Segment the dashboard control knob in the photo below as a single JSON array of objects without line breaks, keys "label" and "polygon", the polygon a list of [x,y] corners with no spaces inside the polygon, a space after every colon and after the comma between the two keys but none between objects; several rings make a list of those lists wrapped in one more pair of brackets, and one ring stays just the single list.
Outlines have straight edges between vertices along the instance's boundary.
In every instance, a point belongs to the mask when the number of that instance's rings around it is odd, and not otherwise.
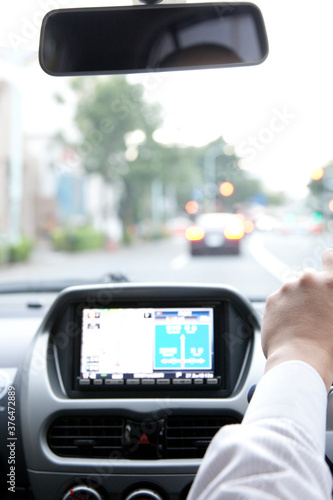
[{"label": "dashboard control knob", "polygon": [[99,493],[95,490],[89,487],[85,486],[76,486],[65,492],[67,493],[63,496],[62,500],[103,500],[103,499]]},{"label": "dashboard control knob", "polygon": [[146,489],[138,489],[133,492],[127,496],[125,500],[162,500],[162,497],[154,491]]}]

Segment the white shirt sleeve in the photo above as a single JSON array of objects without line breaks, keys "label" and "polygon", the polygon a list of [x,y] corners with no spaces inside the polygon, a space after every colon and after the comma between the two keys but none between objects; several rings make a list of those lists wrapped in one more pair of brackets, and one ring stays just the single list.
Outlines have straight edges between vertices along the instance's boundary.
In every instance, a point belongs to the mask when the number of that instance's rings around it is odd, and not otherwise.
[{"label": "white shirt sleeve", "polygon": [[327,395],[324,383],[318,373],[309,365],[300,361],[290,361],[277,366],[266,373],[258,384],[242,423],[224,427],[216,434],[207,451],[188,496],[188,500],[309,500],[324,500],[332,498],[332,477],[324,458],[326,421]]}]

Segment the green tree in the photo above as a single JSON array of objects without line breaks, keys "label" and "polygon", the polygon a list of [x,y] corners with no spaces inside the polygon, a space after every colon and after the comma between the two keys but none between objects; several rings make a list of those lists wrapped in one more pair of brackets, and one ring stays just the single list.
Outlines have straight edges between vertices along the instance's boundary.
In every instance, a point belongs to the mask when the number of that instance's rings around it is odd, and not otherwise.
[{"label": "green tree", "polygon": [[312,195],[320,198],[324,190],[325,185],[325,181],[327,184],[327,178],[332,179],[333,177],[333,160],[332,160],[322,167],[323,171],[323,175],[317,180],[311,180],[308,185],[309,190]]},{"label": "green tree", "polygon": [[80,134],[80,138],[75,148],[87,173],[99,172],[106,182],[114,183],[118,182],[122,187],[122,193],[119,205],[119,213],[124,225],[124,229],[145,219],[151,218],[152,206],[151,192],[154,181],[159,178],[164,193],[172,192],[177,204],[185,204],[189,198],[194,187],[200,180],[200,167],[198,161],[199,156],[196,148],[166,147],[153,141],[153,133],[162,123],[161,107],[157,104],[148,103],[144,98],[144,87],[139,84],[132,85],[122,76],[110,78],[74,79],[71,86],[75,92],[77,100],[75,123]]},{"label": "green tree", "polygon": [[[234,184],[236,192],[228,199],[223,199],[217,191],[216,195],[221,209],[232,210],[234,206],[249,201],[254,195],[263,192],[260,182],[239,168],[239,160],[222,138],[201,148],[162,145],[154,141],[154,131],[162,125],[162,109],[158,104],[148,103],[144,97],[144,87],[139,84],[131,85],[123,75],[110,78],[98,77],[74,79],[71,84],[77,102],[74,121],[80,137],[73,147],[80,158],[80,162],[87,173],[99,173],[106,183],[117,185],[120,196],[118,211],[124,227],[124,237],[127,237],[127,228],[145,221],[157,220],[157,224],[161,226],[167,218],[184,212],[185,205],[195,194],[205,210],[205,191],[207,180],[207,158],[212,158],[214,169],[214,180],[216,192],[220,183],[227,180]],[[62,135],[58,133],[58,141],[67,142]],[[57,102],[62,103],[64,98],[57,96]],[[162,229],[154,227],[154,231]]]},{"label": "green tree", "polygon": [[[308,201],[308,205],[312,208],[311,209],[322,213],[327,216],[331,217],[332,214],[329,208],[329,203],[333,197],[333,160],[332,160],[322,167],[322,176],[316,180],[312,179],[308,184],[308,187],[310,194]],[[316,169],[317,174],[320,169]]]},{"label": "green tree", "polygon": [[72,88],[76,91],[77,103],[75,123],[82,136],[76,149],[83,161],[83,165],[87,172],[100,172],[106,181],[113,181],[124,175],[128,169],[125,154],[127,148],[126,139],[127,134],[136,130],[142,130],[149,141],[153,132],[161,124],[161,110],[158,105],[145,103],[143,96],[144,90],[140,84],[133,85],[129,84],[123,75],[109,79],[75,79],[72,84]]},{"label": "green tree", "polygon": [[217,207],[222,210],[230,211],[237,210],[240,205],[250,203],[256,197],[266,198],[267,196],[260,180],[248,172],[240,168],[240,160],[229,145],[222,138],[209,144],[204,148],[202,161],[204,166],[207,156],[212,151],[216,151],[216,156],[213,156],[215,175],[216,191],[223,182],[228,182],[232,183],[234,187],[234,191],[232,195],[228,197],[221,196],[219,192],[217,195]]}]

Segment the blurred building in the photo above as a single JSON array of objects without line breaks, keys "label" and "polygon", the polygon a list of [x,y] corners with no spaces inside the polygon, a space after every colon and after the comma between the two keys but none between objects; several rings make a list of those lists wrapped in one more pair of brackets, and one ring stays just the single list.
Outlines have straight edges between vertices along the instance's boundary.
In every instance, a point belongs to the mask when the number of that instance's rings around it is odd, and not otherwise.
[{"label": "blurred building", "polygon": [[[36,106],[40,106],[43,100],[31,99],[31,83],[25,82],[21,70],[33,70],[37,62],[30,52],[23,55],[19,60],[13,50],[0,49],[0,241],[9,241],[24,235],[35,241],[49,235],[56,226],[91,224],[95,229],[103,231],[112,241],[119,241],[123,232],[118,215],[119,186],[105,185],[100,174],[87,175],[83,169],[81,159],[72,148],[61,142],[54,140],[58,127],[56,123],[53,128],[46,127],[46,123],[53,125],[52,115],[45,110],[45,123],[40,119],[38,128],[29,127],[31,116]],[[51,87],[43,98],[52,102],[53,98],[53,91]],[[29,97],[31,106],[27,108],[26,103]]]},{"label": "blurred building", "polygon": [[[20,116],[13,113],[12,84],[0,78],[0,193],[0,231],[1,239],[7,240],[11,233],[13,203],[19,211],[19,233],[33,239],[37,238],[41,230],[40,223],[40,214],[54,213],[55,207],[54,198],[44,201],[41,196],[40,159],[32,154],[26,140],[23,136],[20,120]],[[22,153],[17,156],[22,159],[20,163],[20,174],[16,180],[22,185],[17,186],[17,196],[14,198],[12,194],[13,186],[11,188],[9,183],[13,182],[13,173],[12,169],[13,153],[11,150],[12,146],[13,120],[18,120],[16,125],[18,129],[15,133],[20,135],[20,142],[22,146]]]},{"label": "blurred building", "polygon": [[9,221],[9,196],[8,189],[9,169],[10,147],[10,133],[8,125],[10,121],[10,84],[0,79],[0,235],[6,234]]}]

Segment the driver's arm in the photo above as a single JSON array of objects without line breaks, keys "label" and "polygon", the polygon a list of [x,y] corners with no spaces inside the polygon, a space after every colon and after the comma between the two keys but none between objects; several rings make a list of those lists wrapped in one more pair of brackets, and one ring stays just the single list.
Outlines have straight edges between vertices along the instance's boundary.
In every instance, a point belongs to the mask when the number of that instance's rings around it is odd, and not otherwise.
[{"label": "driver's arm", "polygon": [[262,328],[262,347],[267,360],[265,374],[259,383],[241,425],[224,426],[214,438],[204,458],[187,500],[197,500],[302,499],[331,499],[332,478],[324,459],[327,400],[327,393],[333,380],[333,249],[323,254],[323,272],[308,272],[295,281],[286,284],[277,292],[268,298]]}]

